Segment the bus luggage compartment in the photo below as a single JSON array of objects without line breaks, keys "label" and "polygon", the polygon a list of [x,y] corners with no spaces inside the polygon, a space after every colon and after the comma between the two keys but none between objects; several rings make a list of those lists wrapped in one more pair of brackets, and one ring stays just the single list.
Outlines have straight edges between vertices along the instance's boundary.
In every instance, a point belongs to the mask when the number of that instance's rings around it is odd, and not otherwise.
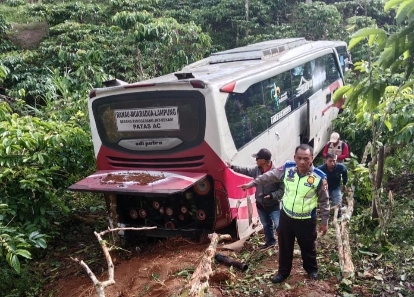
[{"label": "bus luggage compartment", "polygon": [[214,203],[214,193],[212,185],[212,179],[205,173],[134,170],[101,170],[69,187],[70,190],[77,191],[97,192],[116,196],[119,224],[135,227],[152,226],[158,226],[157,231],[147,233],[147,235],[166,236],[175,236],[182,231],[183,235],[195,231],[212,230],[215,222]]}]

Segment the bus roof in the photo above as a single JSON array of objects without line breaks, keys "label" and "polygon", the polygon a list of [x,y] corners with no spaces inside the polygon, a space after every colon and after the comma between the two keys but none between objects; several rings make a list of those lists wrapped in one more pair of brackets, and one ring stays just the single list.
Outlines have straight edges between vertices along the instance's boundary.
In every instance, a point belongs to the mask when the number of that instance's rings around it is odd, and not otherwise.
[{"label": "bus roof", "polygon": [[[274,67],[288,62],[294,59],[314,54],[324,49],[340,46],[346,46],[346,43],[341,41],[307,41],[303,38],[290,38],[288,39],[281,39],[263,42],[220,52],[214,53],[209,57],[186,66],[178,73],[191,73],[193,78],[201,80],[207,83],[213,83],[217,81],[223,82],[224,77],[230,76],[233,80],[236,79],[235,74],[240,73],[246,75],[245,71],[257,71],[257,67],[261,69]],[[179,79],[173,73],[145,81],[154,83],[176,81]]]},{"label": "bus roof", "polygon": [[[180,71],[142,81],[137,84],[173,84],[179,82],[183,83],[188,82],[193,79],[199,80],[208,85],[213,85],[217,84],[222,85],[229,82],[291,62],[299,58],[310,56],[310,57],[325,49],[341,46],[346,46],[346,43],[342,41],[308,41],[303,38],[288,38],[268,41],[258,43],[211,54],[209,57],[193,63],[186,66]],[[115,88],[121,88],[125,86],[112,87]]]}]

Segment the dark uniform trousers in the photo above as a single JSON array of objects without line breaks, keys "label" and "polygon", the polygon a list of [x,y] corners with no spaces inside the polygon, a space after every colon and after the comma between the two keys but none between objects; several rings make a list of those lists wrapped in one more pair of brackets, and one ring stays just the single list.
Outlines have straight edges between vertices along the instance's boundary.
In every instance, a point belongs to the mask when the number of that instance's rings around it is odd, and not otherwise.
[{"label": "dark uniform trousers", "polygon": [[301,251],[303,263],[303,267],[307,273],[317,272],[318,270],[316,255],[316,246],[315,241],[317,237],[316,224],[316,218],[304,219],[295,219],[288,216],[283,209],[280,212],[280,217],[278,237],[279,245],[279,265],[278,274],[286,277],[290,275],[292,264],[294,247],[295,237],[297,238]]}]

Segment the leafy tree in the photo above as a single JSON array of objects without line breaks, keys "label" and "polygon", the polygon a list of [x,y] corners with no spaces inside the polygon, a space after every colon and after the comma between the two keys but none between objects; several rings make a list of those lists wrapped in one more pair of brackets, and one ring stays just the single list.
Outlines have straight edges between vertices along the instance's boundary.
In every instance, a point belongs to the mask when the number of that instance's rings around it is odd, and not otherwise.
[{"label": "leafy tree", "polygon": [[336,7],[332,5],[327,5],[323,2],[314,2],[310,4],[301,3],[293,10],[292,15],[293,19],[292,24],[296,29],[298,36],[303,36],[310,40],[329,39],[333,39],[338,38],[341,27],[340,24],[341,20],[341,16]]},{"label": "leafy tree", "polygon": [[375,27],[361,29],[353,35],[349,45],[350,49],[363,40],[368,39],[369,50],[375,44],[380,56],[376,62],[357,62],[354,70],[362,72],[361,78],[354,84],[345,86],[335,93],[335,101],[346,95],[346,103],[357,115],[360,121],[370,128],[371,134],[371,146],[370,150],[371,160],[368,167],[371,184],[372,202],[372,213],[374,218],[378,217],[379,221],[380,239],[382,244],[386,244],[387,225],[390,218],[390,210],[386,213],[384,205],[379,198],[383,195],[382,182],[386,157],[392,150],[412,141],[414,133],[414,118],[412,112],[414,102],[411,87],[414,83],[412,76],[414,65],[412,58],[414,47],[414,22],[412,17],[414,13],[414,2],[410,0],[391,0],[385,6],[386,11],[397,6],[396,21],[401,27],[397,32],[387,37],[386,31]]},{"label": "leafy tree", "polygon": [[77,117],[83,115],[75,115],[66,123],[49,120],[45,121],[31,116],[20,116],[12,112],[9,106],[3,102],[0,107],[0,182],[2,186],[0,190],[1,203],[9,205],[9,220],[13,216],[15,221],[23,223],[30,222],[38,226],[47,227],[48,221],[57,211],[66,213],[70,210],[66,207],[66,199],[71,199],[65,188],[92,169],[88,165],[93,163],[93,159],[90,135],[79,128],[76,122]]}]

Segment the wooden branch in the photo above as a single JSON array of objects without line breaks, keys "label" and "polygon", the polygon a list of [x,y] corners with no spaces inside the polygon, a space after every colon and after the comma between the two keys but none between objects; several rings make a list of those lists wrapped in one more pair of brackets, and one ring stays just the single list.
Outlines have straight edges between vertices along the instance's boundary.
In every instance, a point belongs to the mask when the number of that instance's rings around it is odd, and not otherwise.
[{"label": "wooden branch", "polygon": [[346,208],[345,206],[342,211],[342,215],[341,228],[338,223],[337,218],[339,208],[338,204],[334,209],[334,216],[333,223],[335,227],[338,250],[340,268],[341,270],[343,279],[345,279],[354,276],[354,266],[352,260],[352,253],[350,247],[349,237],[348,224],[352,215],[354,206],[353,191],[346,187],[347,194],[347,200],[348,204]]},{"label": "wooden branch", "polygon": [[[95,287],[97,293],[99,297],[105,297],[104,286],[102,286],[102,284],[88,266],[83,260],[79,260],[76,258],[70,257],[70,259],[80,264],[85,270],[91,279]],[[114,280],[113,283],[109,283],[106,285],[114,284],[115,282]]]},{"label": "wooden branch", "polygon": [[361,164],[365,164],[368,156],[370,152],[371,144],[371,142],[368,142],[365,148],[365,149],[361,162]]},{"label": "wooden branch", "polygon": [[389,202],[386,218],[387,226],[388,224],[391,219],[393,207],[393,195],[391,189],[389,192],[388,199],[389,197]]},{"label": "wooden branch", "polygon": [[[213,272],[211,266],[212,262],[212,258],[214,257],[218,242],[222,240],[231,240],[231,236],[226,234],[227,235],[218,235],[217,233],[213,233],[208,235],[211,242],[207,249],[205,251],[203,257],[200,262],[197,268],[194,272],[186,288],[188,295],[186,296],[204,296],[208,292],[209,286],[209,279]],[[180,295],[186,295],[185,293]]]},{"label": "wooden branch", "polygon": [[383,146],[382,145],[379,149],[377,157],[378,161],[377,168],[376,177],[376,181],[377,189],[381,188],[383,176],[384,171],[385,155],[385,147]]},{"label": "wooden branch", "polygon": [[338,248],[339,263],[341,271],[343,271],[344,263],[344,253],[342,241],[341,231],[338,222],[337,218],[339,209],[339,205],[336,205],[334,208],[334,213],[333,224],[335,228],[336,233],[336,237]]},{"label": "wooden branch", "polygon": [[108,279],[102,282],[98,280],[96,276],[85,262],[76,258],[70,257],[72,260],[80,264],[85,270],[91,279],[95,287],[97,293],[99,297],[105,297],[105,287],[110,285],[115,284],[114,275],[114,265],[107,246],[106,241],[102,239],[102,236],[108,233],[125,230],[134,230],[138,231],[154,229],[158,227],[144,227],[140,228],[129,227],[125,228],[120,228],[110,229],[103,231],[99,233],[95,232],[94,233],[98,241],[101,246],[107,262],[108,268]]},{"label": "wooden branch", "polygon": [[343,278],[347,278],[354,275],[354,266],[352,260],[352,254],[350,246],[349,235],[349,231],[348,224],[352,216],[354,208],[354,198],[353,200],[354,191],[348,188],[346,188],[348,194],[347,199],[348,204],[345,210],[343,215],[343,219],[341,223],[341,228],[343,247],[344,251],[344,255]]}]

